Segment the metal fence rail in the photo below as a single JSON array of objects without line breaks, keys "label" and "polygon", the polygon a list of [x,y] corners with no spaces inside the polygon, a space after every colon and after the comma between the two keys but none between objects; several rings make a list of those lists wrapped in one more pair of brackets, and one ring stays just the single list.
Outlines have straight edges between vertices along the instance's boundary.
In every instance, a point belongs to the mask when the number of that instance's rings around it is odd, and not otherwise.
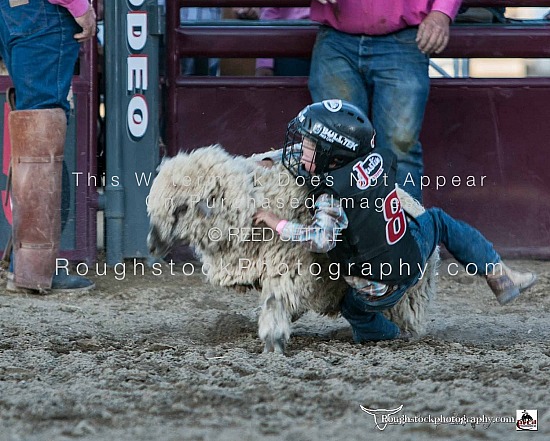
[{"label": "metal fence rail", "polygon": [[[496,246],[503,255],[550,258],[550,172],[550,160],[546,150],[550,127],[540,119],[550,111],[550,78],[477,79],[473,78],[442,78],[433,80],[421,138],[424,147],[425,169],[428,176],[446,176],[448,185],[437,189],[434,181],[423,191],[426,205],[437,205],[478,227]],[[310,99],[306,77],[186,77],[179,74],[179,59],[188,56],[237,58],[272,57],[301,57],[310,55],[315,39],[317,25],[311,22],[291,23],[226,21],[215,23],[186,23],[180,27],[178,9],[183,6],[211,6],[220,7],[249,6],[309,6],[309,1],[301,0],[171,0],[167,0],[166,20],[167,58],[166,82],[167,103],[165,140],[170,153],[220,141],[231,152],[245,154],[280,146],[287,123]],[[449,45],[439,57],[550,58],[550,23],[540,20],[487,25],[473,24],[452,25]],[[480,1],[464,1],[463,6],[509,6],[550,7],[550,0]],[[453,175],[478,177],[477,187],[451,186],[450,179]],[[479,178],[487,175],[487,185],[480,186]]]}]

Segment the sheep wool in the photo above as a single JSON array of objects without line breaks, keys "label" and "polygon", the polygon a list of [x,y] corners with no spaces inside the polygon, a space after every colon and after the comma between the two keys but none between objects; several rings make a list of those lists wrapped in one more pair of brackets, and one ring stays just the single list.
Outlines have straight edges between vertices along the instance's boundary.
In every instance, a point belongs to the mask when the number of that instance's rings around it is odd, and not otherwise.
[{"label": "sheep wool", "polygon": [[[253,215],[259,209],[270,210],[281,218],[306,223],[311,222],[307,189],[294,179],[281,164],[268,168],[263,167],[251,158],[230,155],[218,144],[164,159],[152,184],[147,205],[150,219],[149,248],[153,254],[163,255],[174,245],[181,242],[189,244],[203,264],[209,282],[214,285],[241,289],[254,288],[260,292],[259,338],[265,343],[265,351],[283,352],[291,333],[291,322],[308,310],[321,314],[335,316],[339,311],[339,305],[348,287],[335,267],[324,254],[312,253],[300,244],[281,240],[277,234],[265,226],[253,226]],[[436,272],[439,254],[437,249],[429,260],[425,275],[387,314],[401,329],[420,335],[424,331],[427,307],[436,290]],[[424,208],[405,192],[401,190],[399,195],[405,209],[414,216],[421,214]]]}]

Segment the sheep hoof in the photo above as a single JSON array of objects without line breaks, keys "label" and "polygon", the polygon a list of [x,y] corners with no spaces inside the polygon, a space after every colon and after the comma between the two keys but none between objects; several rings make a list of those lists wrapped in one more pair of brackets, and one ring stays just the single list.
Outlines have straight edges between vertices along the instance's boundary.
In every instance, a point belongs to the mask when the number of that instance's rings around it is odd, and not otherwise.
[{"label": "sheep hoof", "polygon": [[279,354],[284,355],[285,344],[284,343],[283,339],[276,339],[268,338],[265,342],[264,351],[262,352],[267,353],[275,353]]}]

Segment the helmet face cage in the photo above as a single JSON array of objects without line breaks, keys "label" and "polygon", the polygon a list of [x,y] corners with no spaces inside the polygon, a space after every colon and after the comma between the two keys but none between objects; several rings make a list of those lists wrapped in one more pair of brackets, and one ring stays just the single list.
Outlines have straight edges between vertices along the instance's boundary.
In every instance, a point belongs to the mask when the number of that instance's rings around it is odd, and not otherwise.
[{"label": "helmet face cage", "polygon": [[283,151],[282,163],[295,177],[302,176],[307,184],[310,182],[312,173],[309,170],[310,167],[302,163],[304,148],[303,143],[305,137],[312,141],[314,148],[311,161],[315,166],[314,174],[320,174],[328,170],[331,159],[331,145],[323,141],[318,139],[313,135],[305,130],[297,118],[292,120],[287,129]]},{"label": "helmet face cage", "polygon": [[315,174],[321,174],[340,167],[369,152],[374,146],[374,130],[369,120],[360,109],[348,103],[337,100],[329,100],[307,106],[300,114],[289,123],[283,148],[283,164],[295,177],[302,176],[309,182],[311,175],[301,162],[303,151],[303,137],[310,139],[315,143],[315,150],[312,161],[315,165]]},{"label": "helmet face cage", "polygon": [[307,178],[309,174],[305,169],[301,163],[301,160],[303,152],[303,148],[302,144],[303,140],[303,135],[298,129],[299,123],[297,118],[295,118],[288,124],[283,150],[282,163],[295,177],[300,176]]}]

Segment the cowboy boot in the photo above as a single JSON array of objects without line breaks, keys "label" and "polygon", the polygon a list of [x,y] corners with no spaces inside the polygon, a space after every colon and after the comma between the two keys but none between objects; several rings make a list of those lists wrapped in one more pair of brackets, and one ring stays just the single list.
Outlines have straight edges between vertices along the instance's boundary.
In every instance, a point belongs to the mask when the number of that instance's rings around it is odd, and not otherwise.
[{"label": "cowboy boot", "polygon": [[89,289],[93,287],[93,283],[85,278],[60,274],[54,276],[56,259],[59,248],[61,229],[61,191],[62,165],[66,128],[66,118],[63,109],[32,110],[14,111],[10,113],[9,122],[12,147],[12,161],[13,173],[12,182],[14,273],[8,275],[7,289],[13,291],[23,288],[43,293],[51,289],[62,290]]},{"label": "cowboy boot", "polygon": [[[60,232],[64,222],[59,210],[62,179],[60,172],[64,166],[61,158],[65,141],[66,119],[64,112],[60,109],[14,111],[15,96],[14,92],[7,91],[7,100],[12,106],[10,117],[10,132],[12,143],[12,166],[17,177],[12,193],[13,215],[13,237],[18,237],[17,252],[12,251],[6,286],[7,291],[20,292],[42,293],[48,290],[48,285],[52,292],[77,291],[85,291],[96,287],[93,282],[84,277],[65,273],[54,274],[55,260],[59,248]],[[33,208],[35,200],[41,201],[43,206],[37,205]],[[22,262],[15,266],[14,260]],[[15,255],[19,256],[24,260],[16,259]]]},{"label": "cowboy boot", "polygon": [[486,279],[489,286],[495,295],[498,302],[502,305],[508,304],[509,303],[519,296],[519,294],[530,287],[536,282],[537,278],[536,274],[529,272],[520,272],[511,269],[502,262],[502,272],[499,274],[490,274],[486,275]]}]

